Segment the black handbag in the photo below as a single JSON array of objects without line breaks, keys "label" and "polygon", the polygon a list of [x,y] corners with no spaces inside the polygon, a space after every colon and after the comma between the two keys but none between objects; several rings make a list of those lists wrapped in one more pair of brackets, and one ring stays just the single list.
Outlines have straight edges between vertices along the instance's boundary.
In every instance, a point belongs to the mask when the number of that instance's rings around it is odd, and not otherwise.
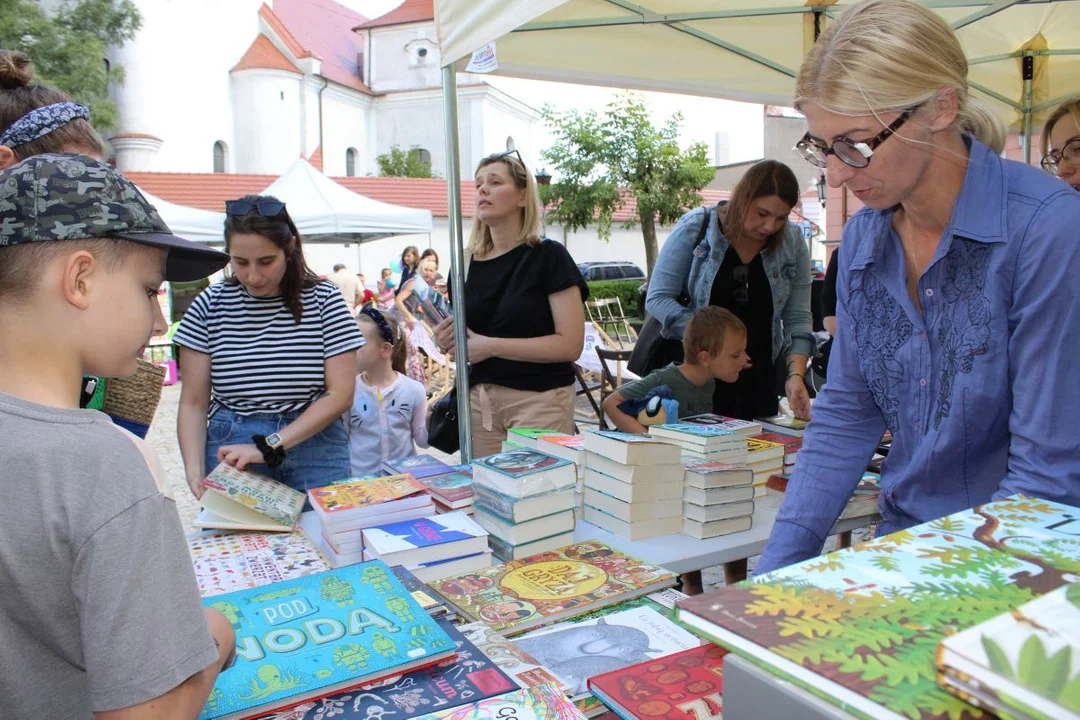
[{"label": "black handbag", "polygon": [[[684,360],[683,344],[681,338],[665,338],[662,333],[663,327],[662,322],[647,313],[643,324],[627,364],[627,369],[642,378],[654,370],[664,367],[673,362],[680,363]],[[694,250],[701,243],[706,234],[712,208],[703,208],[705,214],[694,245]],[[676,300],[681,306],[687,307],[691,300],[688,292],[685,288]]]},{"label": "black handbag", "polygon": [[445,453],[450,454],[457,452],[460,448],[457,396],[457,388],[451,388],[451,390],[441,397],[434,405],[427,425],[429,445]]}]

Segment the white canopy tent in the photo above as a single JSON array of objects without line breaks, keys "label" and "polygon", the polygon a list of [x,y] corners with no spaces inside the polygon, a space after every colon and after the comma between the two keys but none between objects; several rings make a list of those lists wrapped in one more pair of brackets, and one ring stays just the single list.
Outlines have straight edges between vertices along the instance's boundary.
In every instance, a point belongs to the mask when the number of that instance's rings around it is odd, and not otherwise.
[{"label": "white canopy tent", "polygon": [[401,234],[430,234],[432,230],[432,216],[430,211],[392,205],[376,201],[349,190],[321,173],[301,157],[260,194],[273,195],[287,204],[289,213],[305,242],[328,243],[364,242]]},{"label": "white canopy tent", "polygon": [[[462,258],[456,92],[456,71],[464,70],[473,52],[495,43],[496,74],[535,79],[703,95],[768,104],[790,105],[796,72],[805,53],[822,29],[852,3],[824,0],[647,0],[644,5],[626,0],[434,0],[443,76],[452,282],[455,309],[463,308]],[[1045,111],[1080,91],[1080,0],[921,0],[953,25],[969,59],[969,85],[991,103],[1010,126],[1023,128],[1026,153],[1030,158],[1031,128]],[[470,431],[467,377],[459,372],[458,389],[462,462],[468,461]],[[465,322],[455,323],[458,368],[465,368]]]},{"label": "white canopy tent", "polygon": [[223,226],[226,215],[222,212],[214,212],[190,207],[169,202],[154,196],[140,189],[146,200],[152,204],[173,233],[185,239],[208,244],[223,244]]}]

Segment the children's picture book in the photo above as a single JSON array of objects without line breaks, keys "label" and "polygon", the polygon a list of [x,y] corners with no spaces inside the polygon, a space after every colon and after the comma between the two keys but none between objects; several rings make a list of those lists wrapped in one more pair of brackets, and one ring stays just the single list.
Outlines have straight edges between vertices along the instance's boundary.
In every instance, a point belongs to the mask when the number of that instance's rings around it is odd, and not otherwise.
[{"label": "children's picture book", "polygon": [[[426,487],[409,474],[396,475],[365,479],[359,479],[349,482],[330,485],[309,490],[312,508],[324,522],[335,523],[339,518],[344,521],[381,513],[396,512],[430,502],[430,498],[424,491]],[[409,502],[399,502],[408,498]]]},{"label": "children's picture book", "polygon": [[408,718],[438,710],[446,710],[510,692],[519,687],[497,664],[483,653],[448,621],[440,620],[437,624],[456,645],[457,657],[429,667],[390,677],[376,683],[302,705],[291,710],[273,715],[263,720],[370,720],[374,718]]},{"label": "children's picture book", "polygon": [[763,429],[760,423],[756,422],[728,417],[711,413],[707,413],[679,419],[681,423],[715,426],[741,435],[755,435],[761,433]]},{"label": "children's picture book", "polygon": [[570,688],[536,659],[484,622],[474,622],[458,626],[457,630],[515,681],[519,687],[536,687],[542,685],[552,685],[566,693]]},{"label": "children's picture book", "polygon": [[978,717],[978,712],[938,686],[934,654],[939,643],[951,634],[1012,610],[1071,581],[1080,570],[1080,510],[1052,501],[1013,497],[959,512],[843,550],[812,558],[735,585],[689,598],[678,605],[678,619],[686,628],[747,658],[770,673],[801,686],[830,703],[873,718],[957,719]]},{"label": "children's picture book", "polygon": [[555,688],[543,684],[543,686],[525,688],[499,696],[454,709],[439,711],[417,717],[416,720],[585,720],[585,716]]},{"label": "children's picture book", "polygon": [[681,452],[679,445],[652,437],[616,431],[589,430],[584,433],[584,446],[587,451],[624,465],[652,465],[679,464]]},{"label": "children's picture book", "polygon": [[201,595],[205,597],[264,585],[322,572],[329,569],[323,557],[305,533],[298,531],[286,533],[246,532],[221,532],[205,531],[189,535],[187,541]]},{"label": "children's picture book", "polygon": [[570,622],[536,630],[516,638],[511,642],[538,660],[569,686],[572,699],[588,692],[588,681],[591,677],[639,663],[645,662],[701,645],[700,640],[650,607],[638,607],[579,622]]},{"label": "children's picture book", "polygon": [[445,463],[427,454],[420,454],[406,457],[386,460],[381,465],[391,476],[409,474],[418,481],[428,477],[447,474],[453,472],[453,468]]},{"label": "children's picture book", "polygon": [[437,592],[421,581],[411,572],[402,565],[393,565],[390,569],[419,605],[433,617],[443,617],[449,613],[450,603]]},{"label": "children's picture book", "polygon": [[456,644],[420,606],[383,562],[376,560],[262,587],[206,598],[203,604],[220,612],[233,624],[237,644],[235,665],[220,675],[199,718],[244,718],[267,713],[454,658]]},{"label": "children's picture book", "polygon": [[645,563],[599,542],[585,541],[474,572],[448,577],[432,585],[457,607],[463,616],[472,621],[483,621],[504,634],[512,635],[668,587],[674,584],[674,575],[659,567]]},{"label": "children's picture book", "polygon": [[529,449],[519,449],[482,457],[473,461],[473,476],[475,485],[482,485],[508,496],[518,498],[574,486],[576,482],[576,471],[572,462]]},{"label": "children's picture book", "polygon": [[304,505],[304,494],[268,477],[249,470],[240,470],[222,461],[203,481],[205,491],[199,501],[202,510],[193,522],[192,527],[202,529],[252,530],[258,531],[287,532],[295,527]]},{"label": "children's picture book", "polygon": [[1080,720],[1080,584],[1072,582],[1016,608],[944,639],[937,649],[938,684],[962,699],[1003,718],[1052,718],[1056,720]]},{"label": "children's picture book", "polygon": [[710,643],[592,677],[588,681],[589,689],[622,718],[664,718],[668,720],[707,720],[721,717],[723,680],[722,665],[726,650]]},{"label": "children's picture book", "polygon": [[383,560],[392,565],[400,564],[405,565],[424,563],[472,554],[487,550],[487,532],[463,512],[459,511],[367,528],[362,530],[364,549],[375,557]]},{"label": "children's picture book", "polygon": [[471,505],[473,501],[473,480],[472,475],[452,470],[450,473],[416,479],[424,485],[435,500],[452,509]]}]

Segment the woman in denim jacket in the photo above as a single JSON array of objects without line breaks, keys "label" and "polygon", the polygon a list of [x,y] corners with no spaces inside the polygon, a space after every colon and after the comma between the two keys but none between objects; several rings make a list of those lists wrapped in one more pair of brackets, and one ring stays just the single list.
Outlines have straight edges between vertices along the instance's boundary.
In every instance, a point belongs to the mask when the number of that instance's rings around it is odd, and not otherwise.
[{"label": "woman in denim jacket", "polygon": [[[693,312],[700,307],[714,304],[734,312],[748,327],[748,351],[753,365],[733,384],[718,384],[714,398],[714,413],[745,419],[775,415],[778,409],[776,366],[782,352],[787,356],[785,392],[796,416],[809,418],[810,402],[803,380],[814,344],[810,303],[810,266],[808,248],[800,230],[787,219],[799,199],[799,185],[791,169],[781,163],[769,160],[753,165],[735,187],[729,201],[714,208],[697,208],[681,218],[664,244],[650,280],[645,309],[663,325],[663,337],[680,339]],[[678,298],[690,298],[685,307]],[[702,222],[708,224],[702,237]]]}]

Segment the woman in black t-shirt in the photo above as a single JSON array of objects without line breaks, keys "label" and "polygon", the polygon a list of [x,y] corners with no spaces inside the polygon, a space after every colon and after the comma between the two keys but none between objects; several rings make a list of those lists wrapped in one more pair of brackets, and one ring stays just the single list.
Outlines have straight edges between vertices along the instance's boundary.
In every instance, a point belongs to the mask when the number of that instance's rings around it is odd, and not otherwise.
[{"label": "woman in black t-shirt", "polygon": [[[472,414],[472,449],[474,457],[498,453],[510,427],[543,427],[566,433],[573,433],[574,381],[573,363],[580,355],[584,341],[584,301],[588,296],[588,287],[564,246],[540,236],[539,198],[534,180],[516,151],[484,157],[476,172],[476,214],[467,255],[470,259],[465,285]],[[453,319],[447,319],[436,328],[435,337],[439,346],[452,353],[454,349]]]}]

